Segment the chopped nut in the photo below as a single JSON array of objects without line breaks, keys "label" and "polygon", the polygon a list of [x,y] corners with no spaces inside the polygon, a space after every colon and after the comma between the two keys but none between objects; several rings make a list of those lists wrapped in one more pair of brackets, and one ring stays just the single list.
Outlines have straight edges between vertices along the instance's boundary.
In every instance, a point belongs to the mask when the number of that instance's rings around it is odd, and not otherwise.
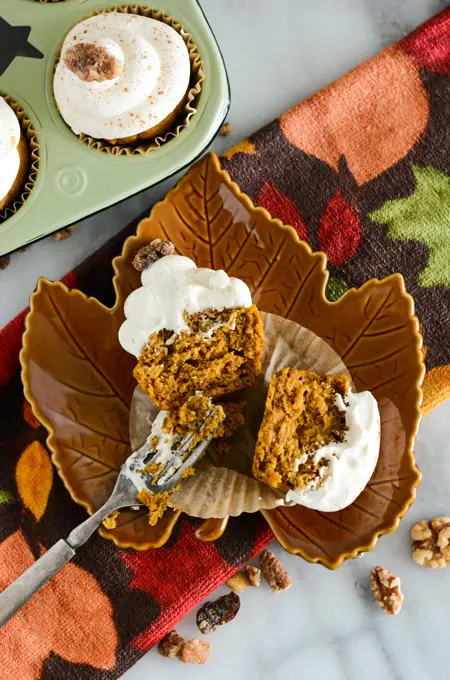
[{"label": "chopped nut", "polygon": [[413,539],[412,554],[412,558],[417,564],[431,568],[444,568],[450,561],[450,518],[446,517],[440,517],[429,521],[423,520],[415,524],[411,530],[411,538]]},{"label": "chopped nut", "polygon": [[232,131],[232,127],[230,123],[226,122],[220,127],[220,128],[218,132],[219,136],[227,137]]},{"label": "chopped nut", "polygon": [[64,240],[68,238],[72,235],[72,231],[76,228],[76,224],[71,226],[67,227],[55,232],[51,235],[52,238],[57,241]]},{"label": "chopped nut", "polygon": [[226,585],[232,590],[238,593],[250,585],[248,577],[246,573],[242,572],[238,572],[232,576],[226,581]]},{"label": "chopped nut", "polygon": [[179,657],[183,662],[188,663],[204,664],[209,660],[211,653],[211,645],[207,642],[197,639],[191,639],[182,646]]},{"label": "chopped nut", "polygon": [[226,585],[234,591],[238,593],[249,586],[260,587],[260,571],[258,568],[251,565],[247,565],[244,571],[235,574],[226,581]]},{"label": "chopped nut", "polygon": [[252,565],[247,565],[245,568],[246,574],[251,586],[255,587],[259,587],[261,583],[261,570],[256,567]]},{"label": "chopped nut", "polygon": [[178,657],[180,653],[184,643],[184,639],[174,630],[172,630],[164,636],[161,640],[158,645],[158,650],[161,655],[170,658],[174,658]]},{"label": "chopped nut", "polygon": [[10,255],[5,255],[7,256],[0,257],[0,270],[6,269],[6,268],[10,263],[11,259]]},{"label": "chopped nut", "polygon": [[133,260],[133,266],[137,271],[141,272],[159,259],[167,255],[171,255],[175,252],[175,248],[173,242],[156,239],[149,244],[143,247],[138,251]]},{"label": "chopped nut", "polygon": [[119,76],[123,68],[123,64],[106,48],[95,44],[85,43],[79,43],[67,49],[64,56],[64,63],[68,69],[84,82],[91,82],[95,81],[100,82],[113,79]]},{"label": "chopped nut", "polygon": [[110,530],[114,529],[116,526],[116,520],[119,514],[119,510],[115,510],[112,514],[105,519],[102,523],[104,527]]},{"label": "chopped nut", "polygon": [[266,549],[261,552],[260,561],[261,572],[272,590],[276,593],[282,592],[287,589],[292,585],[292,581],[290,575],[284,568],[281,562],[276,557],[272,551]]},{"label": "chopped nut", "polygon": [[240,608],[240,600],[238,595],[234,591],[217,599],[216,601],[207,602],[198,610],[196,619],[199,630],[204,634],[214,632],[216,628],[234,619]]},{"label": "chopped nut", "polygon": [[376,601],[385,612],[391,615],[395,615],[399,613],[403,600],[403,595],[401,591],[401,583],[399,578],[392,575],[393,574],[381,566],[377,566],[373,570],[370,577],[370,585]]}]

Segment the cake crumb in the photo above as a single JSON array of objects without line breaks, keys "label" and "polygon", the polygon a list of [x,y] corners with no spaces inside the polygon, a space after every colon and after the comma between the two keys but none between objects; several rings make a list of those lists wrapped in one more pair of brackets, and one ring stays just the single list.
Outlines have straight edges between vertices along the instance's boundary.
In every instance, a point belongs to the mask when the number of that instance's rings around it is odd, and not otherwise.
[{"label": "cake crumb", "polygon": [[137,500],[148,508],[149,513],[148,518],[150,526],[155,526],[160,518],[164,515],[164,513],[169,506],[170,496],[179,489],[180,485],[179,484],[168,491],[158,494],[154,494],[146,489],[142,489],[137,495]]},{"label": "cake crumb", "polygon": [[57,241],[65,240],[71,236],[73,231],[76,227],[76,225],[72,225],[72,226],[67,227],[57,231],[52,234],[51,235],[52,238]]},{"label": "cake crumb", "polygon": [[218,132],[219,136],[225,137],[232,133],[232,126],[229,122],[225,122],[220,128]]},{"label": "cake crumb", "polygon": [[85,82],[100,82],[113,79],[119,76],[123,68],[122,62],[104,47],[95,44],[87,43],[79,43],[68,48],[65,53],[63,61],[67,68],[81,80]]},{"label": "cake crumb", "polygon": [[117,527],[117,518],[119,514],[119,510],[115,510],[112,514],[107,517],[102,523],[105,528],[111,530]]},{"label": "cake crumb", "polygon": [[9,266],[11,259],[10,255],[5,255],[7,256],[0,257],[0,270],[6,269]]}]

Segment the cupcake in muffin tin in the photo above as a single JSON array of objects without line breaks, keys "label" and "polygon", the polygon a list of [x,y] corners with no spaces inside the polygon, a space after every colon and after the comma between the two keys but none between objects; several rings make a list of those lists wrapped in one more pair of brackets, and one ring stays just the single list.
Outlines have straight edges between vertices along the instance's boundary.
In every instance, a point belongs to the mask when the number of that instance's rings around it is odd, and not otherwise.
[{"label": "cupcake in muffin tin", "polygon": [[19,121],[15,113],[4,98],[0,96],[0,212],[5,210],[17,197],[26,180],[28,166],[29,152],[27,142],[21,129]]},{"label": "cupcake in muffin tin", "polygon": [[[23,245],[137,193],[171,176],[198,156],[215,135],[226,108],[228,91],[225,70],[213,36],[196,5],[196,0],[174,0],[169,12],[143,4],[115,6],[92,1],[83,3],[60,0],[58,8],[41,8],[39,1],[27,3],[31,28],[23,56],[14,49],[3,73],[0,95],[13,96],[13,109],[17,114],[29,151],[28,174],[22,189],[0,214],[0,255],[12,252]],[[21,21],[18,4],[8,3],[4,18],[13,30]],[[204,88],[203,58],[207,55],[215,79]],[[132,156],[125,172],[118,172],[119,162],[109,160],[109,155]],[[40,158],[36,159],[36,148],[29,140],[27,124],[32,124]],[[151,165],[139,159],[164,146]],[[202,55],[192,36],[191,29],[202,43]],[[15,107],[19,101],[23,107],[20,114]],[[23,211],[23,199],[29,196]],[[20,221],[21,229],[14,228]]]},{"label": "cupcake in muffin tin", "polygon": [[38,170],[40,149],[37,135],[32,122],[24,108],[8,94],[0,91],[0,223],[4,222],[7,218],[17,212],[29,195],[35,183]]},{"label": "cupcake in muffin tin", "polygon": [[185,103],[191,76],[191,67],[188,49],[180,33],[162,21],[135,13],[109,12],[89,17],[73,27],[65,38],[54,76],[54,95],[60,114],[74,132],[115,144],[137,144],[164,134],[174,126]]}]

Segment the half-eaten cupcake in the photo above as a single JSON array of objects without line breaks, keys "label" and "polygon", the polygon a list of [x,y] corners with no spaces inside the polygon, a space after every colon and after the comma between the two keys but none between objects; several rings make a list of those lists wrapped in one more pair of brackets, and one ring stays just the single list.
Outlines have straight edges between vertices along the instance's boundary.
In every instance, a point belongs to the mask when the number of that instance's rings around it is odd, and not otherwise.
[{"label": "half-eaten cupcake", "polygon": [[353,393],[347,376],[320,376],[310,372],[286,367],[273,375],[270,382],[263,420],[258,435],[253,466],[254,476],[269,485],[287,492],[286,501],[327,512],[338,511],[350,505],[364,489],[373,474],[378,459],[380,443],[380,417],[377,402],[370,392]]}]

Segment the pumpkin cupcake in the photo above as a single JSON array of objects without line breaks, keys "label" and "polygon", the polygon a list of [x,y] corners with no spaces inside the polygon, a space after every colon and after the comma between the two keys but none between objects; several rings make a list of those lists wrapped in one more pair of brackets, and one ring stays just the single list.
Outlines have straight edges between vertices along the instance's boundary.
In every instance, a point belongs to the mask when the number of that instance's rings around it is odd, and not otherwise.
[{"label": "pumpkin cupcake", "polygon": [[162,135],[173,128],[185,104],[191,76],[191,63],[188,49],[180,33],[162,21],[140,14],[120,12],[108,12],[89,17],[71,29],[64,41],[54,77],[54,94],[61,116],[76,134],[99,140],[104,140],[114,145],[135,145]]},{"label": "pumpkin cupcake", "polygon": [[27,179],[29,162],[29,151],[27,142],[22,130],[18,119],[14,111],[2,96],[0,96],[0,213],[11,205],[18,196]]}]

